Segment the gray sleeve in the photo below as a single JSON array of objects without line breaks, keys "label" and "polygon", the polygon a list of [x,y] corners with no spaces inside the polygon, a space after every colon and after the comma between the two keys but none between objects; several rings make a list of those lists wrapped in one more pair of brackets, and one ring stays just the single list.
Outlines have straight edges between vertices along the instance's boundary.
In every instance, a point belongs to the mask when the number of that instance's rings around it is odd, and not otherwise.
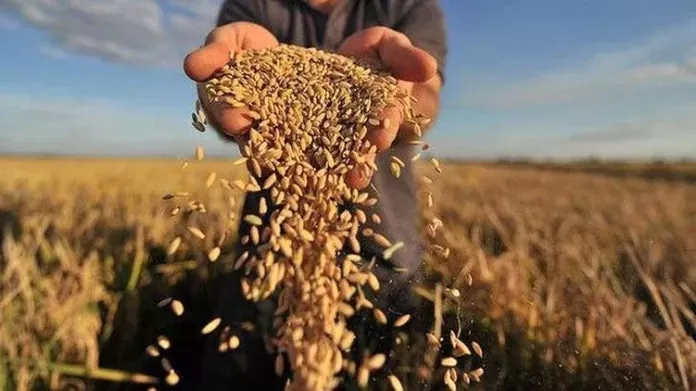
[{"label": "gray sleeve", "polygon": [[446,28],[444,20],[444,16],[438,0],[415,0],[413,4],[395,26],[396,30],[408,36],[414,45],[426,51],[436,59],[438,64],[438,72],[444,84],[444,75],[446,58],[448,50]]},{"label": "gray sleeve", "polygon": [[263,19],[262,8],[259,0],[225,0],[218,15],[217,26],[221,26],[230,23],[244,21],[263,25]]}]

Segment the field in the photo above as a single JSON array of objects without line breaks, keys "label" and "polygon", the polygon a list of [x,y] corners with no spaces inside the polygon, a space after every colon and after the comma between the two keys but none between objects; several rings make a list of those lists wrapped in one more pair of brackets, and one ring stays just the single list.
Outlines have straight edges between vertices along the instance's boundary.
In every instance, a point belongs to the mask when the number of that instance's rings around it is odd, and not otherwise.
[{"label": "field", "polygon": [[[429,298],[436,283],[462,291],[457,310],[466,334],[484,347],[482,389],[580,389],[687,390],[696,385],[696,184],[689,180],[609,175],[530,166],[447,163],[435,184],[435,208],[446,228],[443,242],[453,250],[447,261],[427,260],[430,283],[419,291]],[[243,174],[242,168],[232,168],[226,160],[194,162],[184,169],[176,160],[61,159],[2,158],[0,166],[0,390],[28,390],[32,384],[59,389],[133,389],[132,384],[163,375],[158,363],[147,357],[143,350],[161,334],[170,335],[173,366],[184,367],[182,386],[195,379],[200,327],[213,316],[215,284],[225,262],[235,257],[226,246],[219,262],[209,263],[205,253],[227,227],[226,214],[241,205],[228,203],[228,192],[218,185],[208,192],[203,184],[211,170],[231,180]],[[167,245],[180,228],[168,213],[172,202],[160,199],[165,192],[188,191],[208,208],[201,220],[209,237],[199,246],[187,245],[173,257],[166,256]],[[179,319],[155,304],[169,295],[179,298],[186,305],[186,316]]]}]

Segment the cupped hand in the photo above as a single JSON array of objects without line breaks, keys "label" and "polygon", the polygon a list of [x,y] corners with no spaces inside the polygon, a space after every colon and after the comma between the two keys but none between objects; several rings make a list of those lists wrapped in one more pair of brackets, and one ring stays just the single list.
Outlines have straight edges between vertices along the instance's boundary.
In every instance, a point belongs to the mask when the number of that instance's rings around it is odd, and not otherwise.
[{"label": "cupped hand", "polygon": [[253,23],[245,22],[236,22],[216,28],[208,35],[203,46],[187,55],[184,61],[184,71],[188,77],[198,83],[198,94],[201,105],[207,116],[209,122],[224,138],[236,140],[243,154],[242,146],[247,142],[247,134],[253,121],[249,115],[249,109],[245,107],[233,108],[223,101],[217,102],[211,101],[203,87],[205,82],[230,61],[230,52],[236,52],[253,49],[263,49],[277,46],[278,42],[274,35],[263,27]]},{"label": "cupped hand", "polygon": [[[415,83],[425,82],[436,76],[437,70],[437,61],[425,51],[414,46],[406,35],[385,27],[373,27],[361,31],[349,37],[340,45],[338,52],[342,54],[381,62],[398,82],[399,86],[410,95]],[[388,149],[396,138],[404,122],[403,108],[400,102],[385,108],[378,118],[382,120],[388,118],[388,126],[368,126],[367,138],[371,144],[377,147],[377,153]],[[366,187],[369,183],[372,173],[365,176],[363,170],[357,167],[347,173],[346,180],[349,185],[361,189]],[[367,159],[374,161],[376,155],[369,155]]]}]

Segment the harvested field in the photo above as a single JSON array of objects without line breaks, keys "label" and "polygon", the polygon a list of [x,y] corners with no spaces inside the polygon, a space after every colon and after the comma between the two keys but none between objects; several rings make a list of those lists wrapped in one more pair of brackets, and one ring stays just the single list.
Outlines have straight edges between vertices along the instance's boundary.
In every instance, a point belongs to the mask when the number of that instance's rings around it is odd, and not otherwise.
[{"label": "harvested field", "polygon": [[[478,341],[484,352],[481,389],[688,389],[696,384],[696,271],[696,186],[690,183],[600,176],[533,169],[500,168],[449,163],[442,165],[447,174],[434,179],[434,211],[443,221],[444,242],[452,251],[446,261],[427,260],[431,282],[421,293],[429,298],[436,283],[460,290],[459,300],[445,300],[445,308],[458,313],[466,342]],[[105,389],[132,389],[129,384],[165,377],[160,364],[146,354],[146,348],[164,334],[170,342],[169,359],[178,370],[182,387],[194,384],[197,371],[195,359],[204,337],[199,332],[213,318],[215,284],[226,260],[235,258],[224,245],[218,262],[209,262],[210,246],[228,226],[227,212],[242,206],[229,204],[223,187],[205,188],[210,173],[233,180],[244,174],[244,167],[231,167],[230,161],[194,160],[185,169],[175,160],[0,159],[0,220],[3,230],[0,242],[0,389],[19,389],[35,382],[58,388],[74,384]],[[207,237],[196,246],[186,241],[172,257],[166,252],[177,232],[162,194],[186,190],[210,211],[200,220]],[[180,299],[185,309],[181,317],[156,304],[170,295]]]}]

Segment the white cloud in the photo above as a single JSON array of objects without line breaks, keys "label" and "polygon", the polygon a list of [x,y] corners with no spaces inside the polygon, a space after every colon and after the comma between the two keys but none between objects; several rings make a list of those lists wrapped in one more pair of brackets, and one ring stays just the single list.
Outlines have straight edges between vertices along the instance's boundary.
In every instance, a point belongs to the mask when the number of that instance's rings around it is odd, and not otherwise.
[{"label": "white cloud", "polygon": [[186,52],[200,45],[206,35],[213,26],[221,0],[174,0],[165,5],[164,1],[146,0],[0,0],[0,9],[9,10],[11,15],[19,16],[33,26],[47,33],[53,41],[55,47],[65,51],[138,66],[180,66],[180,62]]},{"label": "white cloud", "polygon": [[59,47],[51,45],[43,45],[39,48],[39,52],[44,55],[51,58],[61,60],[69,58],[70,56],[65,50]]},{"label": "white cloud", "polygon": [[538,77],[505,87],[489,93],[477,91],[466,98],[464,103],[470,106],[480,106],[498,108],[512,108],[566,102],[577,102],[588,99],[611,98],[632,92],[638,88],[647,88],[669,84],[680,85],[696,83],[696,56],[685,55],[696,43],[696,19],[688,23],[664,29],[656,34],[626,47],[597,53],[575,69],[552,70]]}]

